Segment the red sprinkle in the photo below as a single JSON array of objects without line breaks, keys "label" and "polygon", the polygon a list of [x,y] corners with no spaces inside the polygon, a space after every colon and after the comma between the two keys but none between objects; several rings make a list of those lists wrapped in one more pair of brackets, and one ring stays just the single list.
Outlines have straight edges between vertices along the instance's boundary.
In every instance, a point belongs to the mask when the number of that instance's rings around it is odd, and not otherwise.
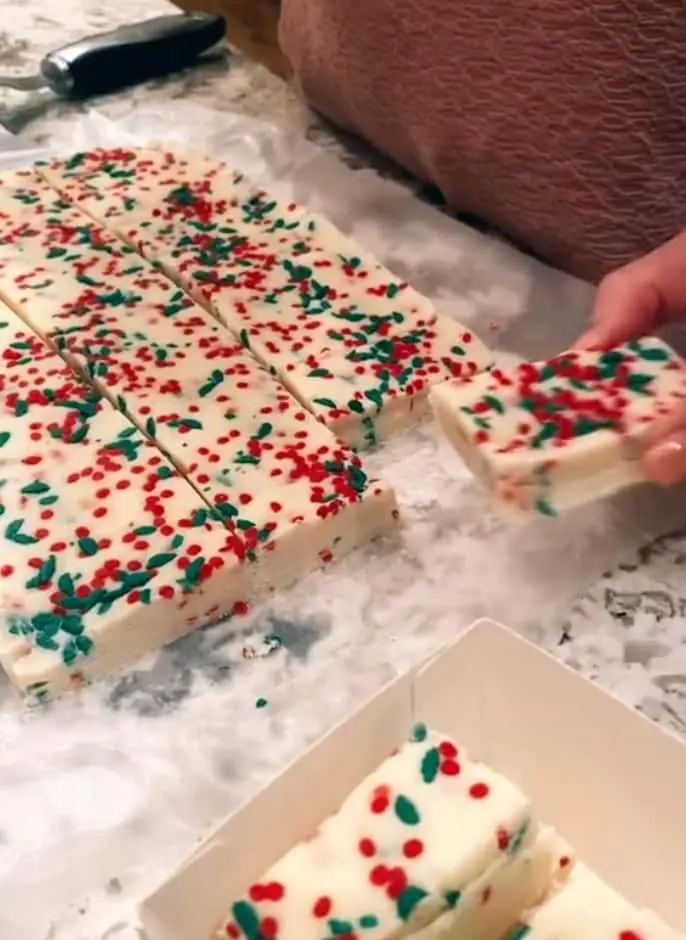
[{"label": "red sprinkle", "polygon": [[316,918],[323,918],[328,916],[332,909],[332,902],[330,898],[326,896],[320,896],[315,903],[312,910],[313,914]]}]

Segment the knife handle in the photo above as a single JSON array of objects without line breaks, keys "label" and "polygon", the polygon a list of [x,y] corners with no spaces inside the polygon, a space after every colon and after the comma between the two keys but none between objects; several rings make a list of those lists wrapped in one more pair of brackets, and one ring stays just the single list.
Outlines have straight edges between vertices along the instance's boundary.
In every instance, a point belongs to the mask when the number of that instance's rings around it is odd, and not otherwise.
[{"label": "knife handle", "polygon": [[44,58],[41,64],[41,70],[47,82],[58,94],[79,98],[108,93],[177,71],[189,65],[200,55],[219,42],[225,36],[226,20],[220,15],[198,12],[187,14],[163,16],[84,39],[57,50]]}]

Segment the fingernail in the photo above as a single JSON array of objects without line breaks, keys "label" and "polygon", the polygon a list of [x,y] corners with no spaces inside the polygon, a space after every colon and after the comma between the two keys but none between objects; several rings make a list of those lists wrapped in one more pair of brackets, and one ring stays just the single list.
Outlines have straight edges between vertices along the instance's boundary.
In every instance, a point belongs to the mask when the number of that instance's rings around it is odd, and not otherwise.
[{"label": "fingernail", "polygon": [[600,333],[596,328],[591,328],[582,335],[574,344],[574,348],[579,349],[584,349],[588,350],[602,346],[602,338]]},{"label": "fingernail", "polygon": [[663,486],[670,486],[686,478],[686,434],[678,434],[665,439],[648,450],[643,459],[645,471],[649,480]]}]

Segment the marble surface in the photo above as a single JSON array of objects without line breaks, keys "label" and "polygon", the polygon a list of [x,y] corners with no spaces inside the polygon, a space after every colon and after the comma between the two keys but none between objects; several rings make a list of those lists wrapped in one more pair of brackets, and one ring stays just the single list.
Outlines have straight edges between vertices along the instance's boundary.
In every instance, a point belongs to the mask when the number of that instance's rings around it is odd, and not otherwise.
[{"label": "marble surface", "polygon": [[[396,488],[406,521],[402,541],[369,549],[258,607],[239,632],[221,627],[189,637],[125,674],[38,713],[25,713],[0,681],[0,938],[29,940],[132,940],[140,937],[134,906],[220,817],[253,792],[310,742],[386,681],[455,636],[480,614],[499,617],[664,726],[686,736],[686,493],[644,490],[571,514],[560,521],[511,530],[498,522],[457,460],[429,425],[382,449],[370,459]],[[505,354],[532,357],[555,352],[574,337],[588,312],[590,288],[448,218],[410,195],[414,184],[314,118],[285,85],[255,64],[231,54],[188,73],[91,104],[98,113],[39,94],[27,96],[0,90],[0,121],[31,145],[67,146],[70,141],[138,140],[165,135],[226,155],[257,178],[320,209],[441,305],[446,312],[470,323]],[[0,72],[29,72],[43,53],[82,34],[168,11],[167,3],[124,0],[106,6],[99,0],[0,0]],[[325,148],[325,154],[302,143],[305,137]]]}]

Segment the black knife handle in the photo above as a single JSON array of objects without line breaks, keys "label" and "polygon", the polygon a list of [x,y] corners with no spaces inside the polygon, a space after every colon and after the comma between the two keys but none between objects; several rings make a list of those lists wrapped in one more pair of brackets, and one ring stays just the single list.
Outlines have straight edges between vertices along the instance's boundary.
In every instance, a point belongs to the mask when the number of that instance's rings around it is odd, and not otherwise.
[{"label": "black knife handle", "polygon": [[126,26],[73,43],[46,56],[41,63],[41,70],[49,84],[58,94],[79,98],[108,93],[177,71],[189,65],[200,55],[222,40],[225,33],[226,23],[223,16],[201,12],[158,17],[135,25]]}]

